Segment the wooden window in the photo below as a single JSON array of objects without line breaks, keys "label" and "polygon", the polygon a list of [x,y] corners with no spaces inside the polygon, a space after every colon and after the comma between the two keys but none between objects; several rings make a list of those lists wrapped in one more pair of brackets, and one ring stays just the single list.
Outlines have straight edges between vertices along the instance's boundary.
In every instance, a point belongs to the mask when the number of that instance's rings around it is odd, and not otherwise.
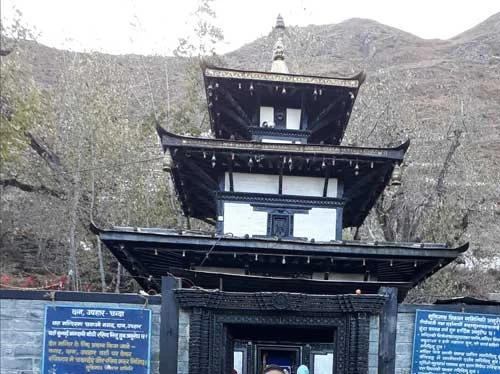
[{"label": "wooden window", "polygon": [[285,213],[270,213],[268,216],[268,227],[267,234],[268,236],[285,237],[293,237],[293,215]]},{"label": "wooden window", "polygon": [[274,119],[275,127],[278,128],[286,128],[286,123],[287,119],[286,114],[287,113],[285,108],[281,107],[275,107],[274,110]]}]

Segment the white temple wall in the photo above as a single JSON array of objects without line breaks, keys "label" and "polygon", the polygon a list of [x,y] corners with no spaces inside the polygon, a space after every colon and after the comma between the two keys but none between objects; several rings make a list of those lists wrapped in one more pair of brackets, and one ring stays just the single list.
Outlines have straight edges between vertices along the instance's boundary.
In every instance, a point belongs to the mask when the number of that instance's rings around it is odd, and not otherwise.
[{"label": "white temple wall", "polygon": [[[323,178],[295,176],[283,176],[282,194],[285,195],[312,196],[323,197],[323,192],[325,179]],[[331,177],[328,182],[327,197],[337,197],[337,179]]]},{"label": "white temple wall", "polygon": [[294,214],[294,220],[293,235],[296,237],[306,237],[310,239],[313,238],[318,241],[327,241],[336,239],[336,209],[318,208],[312,208],[309,212],[309,214]]},{"label": "white temple wall", "polygon": [[268,138],[262,138],[261,141],[263,143],[280,143],[284,144],[301,143],[300,141],[296,141],[280,139]]},{"label": "white temple wall", "polygon": [[[275,175],[258,174],[246,173],[233,173],[234,192],[238,192],[261,193],[274,194],[278,194],[279,190],[279,176]],[[229,173],[225,172],[225,191],[230,191]]]},{"label": "white temple wall", "polygon": [[249,204],[225,202],[224,205],[224,234],[231,233],[235,236],[244,236],[245,234],[254,235],[267,235],[267,212],[258,211],[254,211],[253,207]]},{"label": "white temple wall", "polygon": [[274,126],[274,108],[272,107],[261,106],[260,109],[260,121],[261,127],[264,122],[267,122],[268,126]]},{"label": "white temple wall", "polygon": [[[255,235],[267,235],[267,228],[268,212],[256,211],[250,204],[240,203],[224,202],[224,234],[231,233],[236,236]],[[336,240],[336,224],[337,214],[336,209],[318,208],[313,208],[308,211],[308,214],[294,214],[293,229],[293,236],[298,237],[313,238],[318,241],[325,241]]]},{"label": "white temple wall", "polygon": [[295,109],[287,108],[286,111],[286,128],[288,129],[299,130],[300,128],[301,109]]},{"label": "white temple wall", "polygon": [[[267,235],[268,212],[255,210],[251,203],[229,202],[224,202],[223,211],[223,233],[231,233],[236,236],[252,235]],[[337,220],[337,208],[314,208],[307,210],[307,214],[301,213],[293,213],[293,236],[325,241],[338,239],[336,226]],[[273,194],[279,194],[279,176],[273,175],[246,173],[233,173],[233,182],[234,192]],[[296,176],[283,176],[282,185],[282,195],[322,197],[324,188],[324,178]],[[330,178],[328,184],[327,197],[338,197],[338,179]],[[230,191],[229,173],[225,173],[224,191]],[[281,207],[286,209],[286,203]]]},{"label": "white temple wall", "polygon": [[[262,193],[275,194],[279,194],[279,176],[275,175],[260,174],[254,173],[233,173],[234,192]],[[324,179],[325,178],[295,176],[283,176],[282,195],[310,196],[323,197]],[[337,197],[338,182],[336,178],[330,178],[328,182],[327,197]],[[225,176],[224,191],[230,191],[229,175],[226,171]]]},{"label": "white temple wall", "polygon": [[[298,130],[300,129],[301,109],[290,108],[286,108],[286,129]],[[260,126],[270,127],[274,127],[275,125],[274,107],[262,106],[260,108]]]}]

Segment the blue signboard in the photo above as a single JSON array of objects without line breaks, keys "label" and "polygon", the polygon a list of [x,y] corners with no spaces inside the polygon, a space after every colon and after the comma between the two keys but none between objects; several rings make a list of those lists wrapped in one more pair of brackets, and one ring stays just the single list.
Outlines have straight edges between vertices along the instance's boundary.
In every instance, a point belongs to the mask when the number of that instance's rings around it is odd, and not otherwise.
[{"label": "blue signboard", "polygon": [[412,369],[412,374],[440,374],[444,373],[463,374],[500,374],[500,315],[462,313],[424,310],[417,310],[416,314]]},{"label": "blue signboard", "polygon": [[72,374],[93,373],[148,374],[150,363],[151,310],[147,309],[120,308],[71,306],[55,306],[47,305],[45,313],[44,336],[44,344],[42,364],[42,374]]}]

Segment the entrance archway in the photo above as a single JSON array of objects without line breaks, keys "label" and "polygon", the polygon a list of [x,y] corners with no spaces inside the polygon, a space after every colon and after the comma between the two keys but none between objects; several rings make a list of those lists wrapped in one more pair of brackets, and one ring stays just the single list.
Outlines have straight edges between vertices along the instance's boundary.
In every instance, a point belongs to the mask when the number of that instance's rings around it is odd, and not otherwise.
[{"label": "entrance archway", "polygon": [[[238,293],[189,289],[179,289],[174,292],[180,308],[190,313],[189,343],[189,374],[233,373],[235,352],[239,350],[246,361],[247,374],[254,374],[263,362],[264,357],[287,360],[293,365],[297,365],[299,361],[311,364],[311,351],[314,336],[320,337],[323,330],[333,338],[330,342],[318,342],[331,345],[331,353],[318,345],[318,354],[322,353],[327,361],[329,352],[332,363],[332,374],[355,374],[368,373],[369,314],[377,314],[386,302],[386,297],[382,295],[312,295],[288,293]],[[255,347],[250,350],[241,350],[242,342],[251,343]],[[280,335],[270,341],[269,335]],[[300,333],[306,334],[304,338],[299,339]],[[278,355],[280,348],[284,354]]]}]

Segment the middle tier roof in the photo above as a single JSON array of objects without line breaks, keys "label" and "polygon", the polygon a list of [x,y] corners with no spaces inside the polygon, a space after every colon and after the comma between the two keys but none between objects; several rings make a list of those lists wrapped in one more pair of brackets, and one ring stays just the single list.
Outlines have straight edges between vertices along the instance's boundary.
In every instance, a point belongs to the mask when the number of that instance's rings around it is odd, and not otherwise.
[{"label": "middle tier roof", "polygon": [[[167,168],[170,168],[173,179],[184,213],[188,216],[212,223],[216,221],[217,196],[224,191],[222,181],[226,172],[231,173],[247,173],[336,178],[343,184],[343,227],[356,227],[361,225],[375,202],[390,180],[394,166],[402,162],[405,153],[409,145],[408,141],[395,148],[370,148],[342,146],[252,142],[178,136],[159,128],[163,148],[166,153]],[[280,195],[271,195],[267,197],[276,199],[285,198]],[[303,195],[296,198],[304,199]]]}]

